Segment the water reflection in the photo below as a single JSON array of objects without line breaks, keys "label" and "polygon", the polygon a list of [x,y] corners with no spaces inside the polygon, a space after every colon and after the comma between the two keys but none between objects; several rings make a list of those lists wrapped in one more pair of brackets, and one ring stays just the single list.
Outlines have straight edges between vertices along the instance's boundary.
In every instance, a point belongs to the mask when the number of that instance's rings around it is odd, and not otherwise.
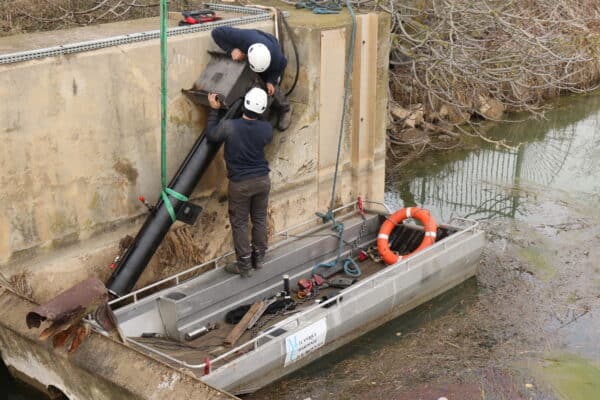
[{"label": "water reflection", "polygon": [[387,182],[386,201],[397,207],[420,205],[427,208],[442,221],[447,221],[456,216],[483,219],[498,217],[514,217],[523,212],[521,197],[524,187],[539,186],[600,195],[600,184],[596,178],[600,170],[600,129],[600,93],[588,96],[570,96],[556,103],[544,120],[531,120],[500,125],[489,132],[493,139],[503,139],[515,148],[509,149],[488,145],[473,151],[468,149],[435,154],[413,164],[410,171],[394,171],[392,166],[388,166],[391,178]]}]

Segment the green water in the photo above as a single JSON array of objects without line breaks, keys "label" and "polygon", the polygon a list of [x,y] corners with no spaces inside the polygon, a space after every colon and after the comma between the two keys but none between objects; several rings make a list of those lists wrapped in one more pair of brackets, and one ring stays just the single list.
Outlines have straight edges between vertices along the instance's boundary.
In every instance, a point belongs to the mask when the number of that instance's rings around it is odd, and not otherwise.
[{"label": "green water", "polygon": [[[447,221],[456,216],[480,219],[503,217],[533,219],[540,216],[532,215],[527,210],[528,197],[534,196],[540,187],[572,193],[575,198],[589,202],[592,209],[600,203],[600,113],[600,93],[586,96],[569,96],[561,99],[553,104],[553,110],[547,112],[544,120],[531,119],[523,122],[500,124],[489,130],[490,137],[503,140],[514,149],[503,148],[473,138],[465,149],[431,154],[401,169],[395,169],[393,165],[388,165],[386,201],[397,207],[419,204],[424,205],[441,221]],[[514,115],[513,120],[524,119],[526,115]]]}]

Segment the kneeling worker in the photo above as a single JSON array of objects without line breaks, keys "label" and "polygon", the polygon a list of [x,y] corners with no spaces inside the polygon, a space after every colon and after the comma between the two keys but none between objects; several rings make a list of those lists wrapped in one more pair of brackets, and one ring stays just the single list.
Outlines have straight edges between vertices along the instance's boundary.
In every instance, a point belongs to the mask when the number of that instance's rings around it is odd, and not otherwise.
[{"label": "kneeling worker", "polygon": [[282,52],[278,40],[272,35],[256,29],[242,29],[231,27],[218,27],[211,32],[214,42],[235,61],[244,61],[247,57],[250,68],[261,76],[265,83],[268,95],[274,98],[273,106],[278,113],[278,129],[282,131],[288,128],[291,122],[291,107],[289,101],[281,89],[279,84],[287,65],[287,61]]},{"label": "kneeling worker", "polygon": [[[206,138],[211,142],[224,142],[224,155],[228,172],[229,215],[237,261],[224,267],[227,272],[247,277],[251,275],[252,267],[258,269],[262,267],[267,246],[267,211],[270,188],[269,166],[264,154],[264,147],[272,141],[273,131],[269,123],[260,119],[267,107],[267,93],[259,88],[253,88],[245,95],[242,118],[226,120],[218,127],[220,102],[215,94],[209,94],[208,99],[212,109],[208,118]],[[252,247],[250,244],[248,232],[248,219],[249,215],[252,223]]]}]

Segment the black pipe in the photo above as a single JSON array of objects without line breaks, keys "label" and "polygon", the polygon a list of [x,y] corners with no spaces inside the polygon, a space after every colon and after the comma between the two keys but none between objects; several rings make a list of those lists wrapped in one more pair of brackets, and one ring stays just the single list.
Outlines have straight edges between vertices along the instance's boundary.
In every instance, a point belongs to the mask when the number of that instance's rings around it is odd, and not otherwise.
[{"label": "black pipe", "polygon": [[[113,295],[122,296],[130,292],[164,238],[173,222],[160,197],[158,203],[153,209],[138,233],[133,243],[119,260],[106,286]],[[211,143],[207,141],[204,131],[197,140],[168,186],[177,192],[189,197],[221,146],[221,143]],[[242,103],[241,99],[233,104],[225,114],[221,120],[239,117]],[[184,203],[170,196],[174,210],[176,214]]]},{"label": "black pipe", "polygon": [[290,296],[290,280],[289,275],[285,274],[282,278],[283,278],[283,287],[285,294],[285,296]]}]

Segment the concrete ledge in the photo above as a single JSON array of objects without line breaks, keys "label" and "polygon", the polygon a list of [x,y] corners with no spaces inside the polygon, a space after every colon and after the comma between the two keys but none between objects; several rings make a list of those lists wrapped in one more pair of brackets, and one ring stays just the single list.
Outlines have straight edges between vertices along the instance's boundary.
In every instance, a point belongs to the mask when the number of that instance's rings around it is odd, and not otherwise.
[{"label": "concrete ledge", "polygon": [[131,349],[111,339],[92,332],[76,352],[68,357],[63,351],[53,349],[51,343],[38,341],[39,329],[28,330],[25,325],[24,315],[35,305],[0,287],[0,335],[0,346],[5,364],[38,381],[44,387],[54,387],[73,399],[89,400],[144,399],[234,399],[235,397],[211,387],[185,372],[176,370],[160,362]]}]

